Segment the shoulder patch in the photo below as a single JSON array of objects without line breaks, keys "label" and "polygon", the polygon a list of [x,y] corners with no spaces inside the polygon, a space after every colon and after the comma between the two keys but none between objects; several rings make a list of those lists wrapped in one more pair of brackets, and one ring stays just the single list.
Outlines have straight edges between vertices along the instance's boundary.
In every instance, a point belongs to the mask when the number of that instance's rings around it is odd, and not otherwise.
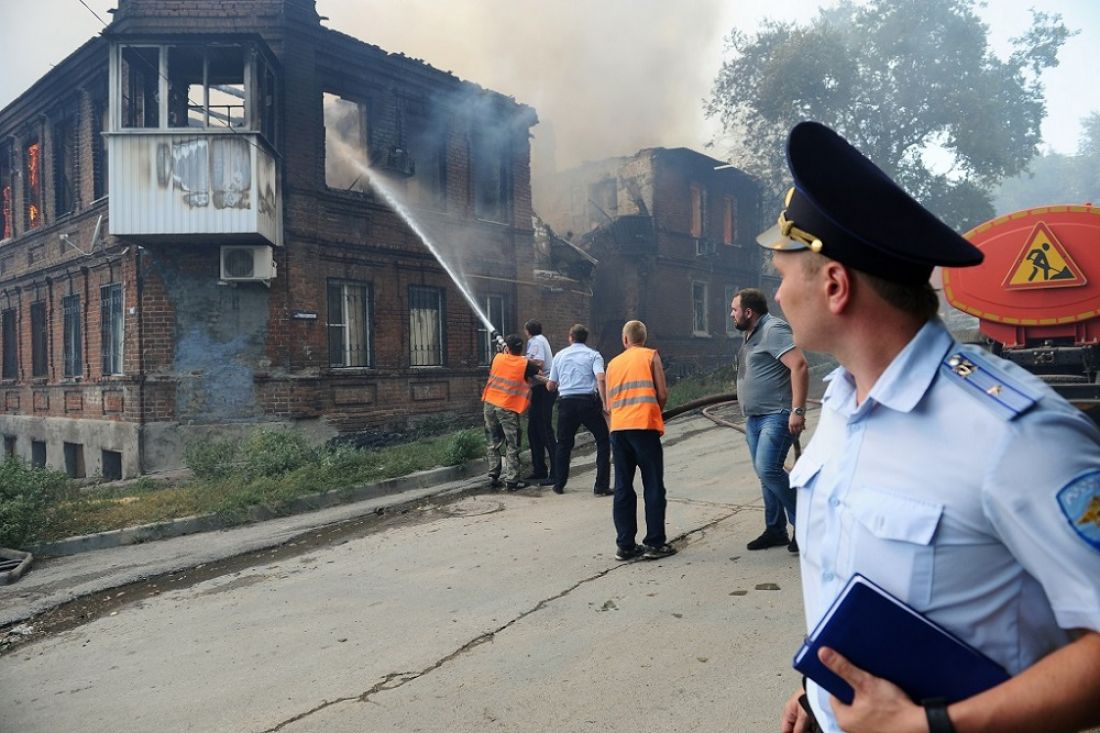
[{"label": "shoulder patch", "polygon": [[1076,478],[1058,492],[1057,499],[1063,514],[1077,535],[1096,550],[1100,551],[1100,471],[1094,471]]},{"label": "shoulder patch", "polygon": [[1030,409],[1039,399],[1040,395],[1001,368],[992,360],[970,350],[952,349],[941,363],[940,372],[1005,420],[1012,420]]}]

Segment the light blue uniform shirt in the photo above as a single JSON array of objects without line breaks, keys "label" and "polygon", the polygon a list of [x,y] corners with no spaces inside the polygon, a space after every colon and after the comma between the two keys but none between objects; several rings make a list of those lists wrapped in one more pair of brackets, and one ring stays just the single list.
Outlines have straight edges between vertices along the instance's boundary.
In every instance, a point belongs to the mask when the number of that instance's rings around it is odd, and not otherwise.
[{"label": "light blue uniform shirt", "polygon": [[540,369],[540,374],[547,377],[552,362],[553,354],[548,341],[544,335],[538,334],[530,338],[527,343],[525,355],[528,359],[535,359],[543,361],[543,365]]},{"label": "light blue uniform shirt", "polygon": [[605,373],[604,363],[601,354],[584,344],[575,343],[558,352],[553,359],[549,380],[556,383],[559,397],[594,395],[598,393],[596,377]]},{"label": "light blue uniform shirt", "polygon": [[[1100,519],[1081,507],[1100,507],[1100,434],[1093,422],[1024,370],[972,347],[959,346],[938,320],[927,323],[880,377],[863,403],[857,406],[854,379],[842,366],[829,376],[818,428],[789,478],[798,491],[799,522],[797,528],[807,628],[812,631],[852,573],[861,573],[998,662],[1014,675],[1069,641],[1066,629],[1100,629]],[[838,733],[827,692],[808,682],[809,699],[824,732]],[[974,359],[985,378],[997,383],[977,390],[978,379],[965,380],[943,362],[957,353]],[[1029,394],[1037,401],[1029,409],[1005,410],[1003,396]]]}]

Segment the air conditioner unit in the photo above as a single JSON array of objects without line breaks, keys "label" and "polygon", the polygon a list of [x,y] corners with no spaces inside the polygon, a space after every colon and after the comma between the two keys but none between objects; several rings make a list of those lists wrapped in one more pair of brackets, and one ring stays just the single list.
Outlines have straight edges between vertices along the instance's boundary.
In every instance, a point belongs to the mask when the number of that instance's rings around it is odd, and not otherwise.
[{"label": "air conditioner unit", "polygon": [[272,248],[268,245],[225,245],[220,248],[221,280],[233,282],[268,282],[276,276],[276,265],[273,257]]},{"label": "air conditioner unit", "polygon": [[395,146],[375,149],[372,153],[371,160],[373,166],[381,168],[394,175],[402,177],[410,177],[415,175],[415,163],[408,150]]}]

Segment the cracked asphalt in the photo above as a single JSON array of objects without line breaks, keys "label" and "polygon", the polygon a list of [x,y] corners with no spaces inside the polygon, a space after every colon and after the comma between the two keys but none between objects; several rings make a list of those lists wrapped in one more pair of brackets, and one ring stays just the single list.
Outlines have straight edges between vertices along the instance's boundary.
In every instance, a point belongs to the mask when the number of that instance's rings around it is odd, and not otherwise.
[{"label": "cracked asphalt", "polygon": [[159,575],[73,602],[88,604],[85,611],[31,619],[46,631],[0,656],[0,731],[209,731],[215,732],[533,731],[776,731],[781,705],[800,682],[789,663],[804,634],[796,558],[782,548],[749,553],[744,545],[762,529],[761,497],[741,435],[694,415],[670,422],[665,452],[669,534],[680,553],[657,562],[616,562],[610,499],[591,495],[591,456],[575,457],[569,487],[561,497],[544,488],[508,493],[462,491],[426,500],[388,519],[347,519],[270,549],[254,550],[183,572]]}]

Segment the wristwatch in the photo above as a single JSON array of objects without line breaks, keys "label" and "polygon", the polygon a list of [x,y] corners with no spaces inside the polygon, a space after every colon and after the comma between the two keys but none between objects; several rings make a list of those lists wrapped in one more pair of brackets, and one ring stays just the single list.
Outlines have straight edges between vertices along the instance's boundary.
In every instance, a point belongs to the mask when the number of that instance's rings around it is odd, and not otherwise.
[{"label": "wristwatch", "polygon": [[947,703],[945,699],[940,698],[922,700],[922,705],[925,709],[926,717],[930,733],[956,733],[955,729],[947,712]]},{"label": "wristwatch", "polygon": [[800,416],[805,416],[805,407],[797,407],[792,409],[793,414]]}]

